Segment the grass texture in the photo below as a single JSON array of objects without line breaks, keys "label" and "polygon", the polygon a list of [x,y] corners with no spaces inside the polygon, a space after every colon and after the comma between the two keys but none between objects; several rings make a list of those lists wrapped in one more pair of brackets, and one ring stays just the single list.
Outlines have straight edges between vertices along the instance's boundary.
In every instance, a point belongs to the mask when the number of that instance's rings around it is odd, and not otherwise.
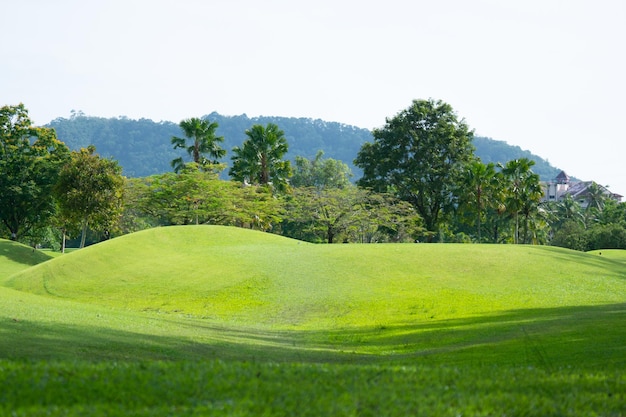
[{"label": "grass texture", "polygon": [[0,415],[167,415],[626,415],[626,347],[626,257],[622,251],[583,253],[553,247],[443,244],[314,245],[260,232],[217,226],[181,226],[146,230],[53,258],[9,242],[0,242],[0,348]]}]

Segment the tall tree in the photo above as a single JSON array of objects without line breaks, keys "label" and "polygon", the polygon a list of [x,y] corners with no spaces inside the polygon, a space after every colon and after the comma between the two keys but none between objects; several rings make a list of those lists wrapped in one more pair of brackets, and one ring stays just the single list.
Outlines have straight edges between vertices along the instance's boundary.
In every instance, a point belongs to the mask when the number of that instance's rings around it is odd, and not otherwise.
[{"label": "tall tree", "polygon": [[421,216],[428,233],[429,242],[437,234],[444,215],[452,211],[456,201],[455,193],[461,180],[464,169],[473,157],[473,148],[471,142],[473,135],[464,121],[458,119],[451,106],[441,101],[432,100],[414,100],[411,106],[391,119],[387,119],[384,128],[373,130],[374,142],[366,142],[361,148],[355,161],[356,165],[363,169],[364,174],[357,184],[381,192],[393,192],[400,198],[411,203]]},{"label": "tall tree", "polygon": [[275,189],[281,191],[287,187],[287,181],[291,174],[291,167],[289,161],[282,160],[289,148],[283,132],[273,122],[264,127],[258,124],[245,131],[247,137],[242,146],[233,148],[233,165],[228,174],[235,180],[253,185],[271,185]]},{"label": "tall tree", "polygon": [[[223,142],[224,138],[216,136],[217,123],[198,118],[192,118],[181,121],[179,125],[183,132],[185,137],[183,138],[175,136],[171,138],[171,142],[175,149],[184,148],[195,164],[203,170],[212,170],[215,166],[219,164],[219,160],[225,156],[226,151],[219,146],[219,142]],[[182,157],[172,160],[171,164],[175,172],[180,172],[185,166],[185,162]]]},{"label": "tall tree", "polygon": [[461,205],[461,209],[467,212],[473,220],[477,241],[481,242],[482,223],[485,216],[487,206],[498,201],[496,195],[500,189],[495,163],[484,164],[478,159],[468,165],[462,177]]},{"label": "tall tree", "polygon": [[54,129],[33,126],[26,109],[22,103],[16,106],[3,106],[0,110],[0,221],[8,230],[10,238],[17,241],[21,235],[40,227],[44,227],[55,211],[55,203],[51,192],[57,179],[60,168],[69,157],[69,149],[56,136]]},{"label": "tall tree", "polygon": [[94,145],[72,152],[70,162],[65,165],[61,171],[55,191],[59,204],[61,218],[67,226],[77,226],[81,231],[81,237],[80,248],[84,247],[88,228],[107,230],[111,227],[121,213],[124,184],[124,179],[121,174],[121,168],[116,161],[99,157],[95,152]]},{"label": "tall tree", "polygon": [[503,175],[507,183],[507,187],[508,193],[506,201],[507,211],[514,217],[514,244],[520,243],[520,235],[519,231],[520,223],[520,215],[522,216],[523,226],[523,230],[522,243],[528,243],[528,232],[533,223],[534,217],[538,212],[539,204],[543,195],[543,190],[540,184],[540,177],[532,171],[533,161],[526,158],[522,158],[508,161],[502,170]]}]

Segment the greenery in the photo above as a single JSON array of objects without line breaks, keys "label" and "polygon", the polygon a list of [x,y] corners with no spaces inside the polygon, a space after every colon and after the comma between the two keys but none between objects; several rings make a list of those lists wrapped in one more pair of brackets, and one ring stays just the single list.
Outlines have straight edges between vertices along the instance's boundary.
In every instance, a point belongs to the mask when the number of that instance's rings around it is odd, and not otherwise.
[{"label": "greenery", "polygon": [[384,128],[373,130],[374,142],[364,143],[354,163],[363,169],[363,177],[358,181],[359,185],[380,192],[390,192],[413,205],[423,220],[427,233],[426,238],[430,241],[440,232],[441,224],[446,221],[445,217],[452,209],[456,203],[457,190],[460,186],[462,173],[473,157],[471,142],[472,134],[464,121],[458,119],[451,106],[445,103],[432,100],[414,100],[412,105],[387,121]]},{"label": "greenery", "polygon": [[270,186],[279,191],[283,191],[287,188],[289,178],[291,174],[290,162],[282,159],[288,150],[288,144],[284,136],[284,132],[275,124],[270,123],[266,126],[254,125],[245,131],[248,138],[243,142],[242,147],[233,147],[232,166],[228,173],[234,180],[251,185]]},{"label": "greenery", "polygon": [[108,232],[117,221],[122,209],[124,179],[121,175],[121,169],[116,161],[101,158],[95,154],[95,147],[91,146],[77,151],[72,151],[70,161],[65,164],[61,170],[54,190],[59,203],[59,216],[63,233],[63,251],[65,247],[65,237],[66,231],[80,229],[81,233],[80,248],[84,247],[88,228]]},{"label": "greenery", "polygon": [[56,136],[54,129],[37,127],[33,126],[26,108],[22,104],[15,106],[3,106],[0,111],[0,219],[3,228],[7,229],[12,240],[16,240],[31,233],[36,233],[38,228],[45,228],[55,212],[55,202],[52,192],[57,180],[59,169],[69,156],[69,149]]},{"label": "greenery", "polygon": [[[224,137],[217,137],[215,132],[219,124],[214,122],[210,122],[204,119],[194,118],[182,120],[179,124],[186,138],[174,136],[170,139],[174,149],[183,148],[191,158],[193,163],[202,170],[212,170],[226,154],[226,150],[220,147],[218,143],[224,141]],[[178,157],[170,162],[175,172],[179,172],[185,167],[185,163],[182,157]],[[192,143],[188,144],[188,139],[192,139]]]},{"label": "greenery", "polygon": [[[144,177],[171,171],[170,161],[180,156],[171,146],[168,138],[181,135],[179,124],[169,121],[154,121],[147,119],[134,120],[121,116],[117,118],[103,118],[85,115],[81,112],[75,112],[68,118],[57,118],[46,126],[56,129],[57,134],[71,149],[76,150],[94,144],[101,156],[116,159],[123,168],[124,175],[130,177]],[[286,156],[293,164],[297,155],[312,160],[321,149],[325,157],[344,162],[354,174],[354,180],[359,179],[363,172],[352,164],[362,144],[373,140],[371,130],[343,124],[307,118],[294,118],[267,116],[250,117],[246,115],[228,116],[213,112],[201,118],[219,124],[214,134],[225,139],[221,146],[228,150],[241,145],[246,138],[245,130],[256,124],[265,125],[272,123],[278,125],[284,132],[290,149]],[[472,142],[476,149],[475,153],[485,163],[504,164],[509,160],[527,158],[535,161],[534,171],[545,181],[553,180],[561,170],[550,165],[545,159],[500,140],[475,136]]]},{"label": "greenery", "polygon": [[7,258],[0,258],[0,270],[18,272],[0,280],[0,347],[0,414],[23,416],[134,415],[437,415],[620,416],[626,412],[623,342],[626,333],[623,296],[626,286],[623,250],[589,254],[547,246],[423,244],[351,245],[313,245],[255,231],[217,226],[181,226],[156,228],[120,237],[16,271],[16,264],[33,250],[7,240]]}]

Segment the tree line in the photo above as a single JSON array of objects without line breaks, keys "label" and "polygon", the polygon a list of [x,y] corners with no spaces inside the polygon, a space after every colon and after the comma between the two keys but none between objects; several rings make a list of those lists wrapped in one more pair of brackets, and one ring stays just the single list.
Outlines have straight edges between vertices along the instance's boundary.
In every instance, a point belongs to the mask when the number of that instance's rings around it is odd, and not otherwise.
[{"label": "tree line", "polygon": [[219,178],[226,169],[227,151],[221,147],[224,138],[216,135],[218,124],[205,118],[190,118],[178,124],[182,135],[169,138],[169,146],[184,153],[169,162],[173,171],[136,178],[122,178],[120,165],[112,158],[100,158],[93,146],[70,152],[52,128],[33,127],[23,105],[3,107],[0,111],[0,175],[0,216],[4,227],[3,236],[33,244],[64,245],[66,235],[78,240],[78,246],[113,236],[162,225],[193,224],[218,224],[252,228],[312,242],[343,243],[401,242],[458,242],[552,244],[583,250],[605,247],[626,247],[626,214],[622,205],[598,196],[597,203],[584,208],[572,201],[542,202],[543,190],[532,160],[520,157],[504,164],[484,163],[474,154],[473,133],[446,102],[432,100],[414,100],[408,108],[387,119],[384,126],[372,132],[373,141],[363,143],[353,163],[364,173],[354,184],[351,170],[345,163],[325,156],[321,151],[313,158],[297,156],[293,164],[284,158],[289,148],[284,133],[275,123],[255,124],[245,130],[245,142],[231,149],[228,179]]}]

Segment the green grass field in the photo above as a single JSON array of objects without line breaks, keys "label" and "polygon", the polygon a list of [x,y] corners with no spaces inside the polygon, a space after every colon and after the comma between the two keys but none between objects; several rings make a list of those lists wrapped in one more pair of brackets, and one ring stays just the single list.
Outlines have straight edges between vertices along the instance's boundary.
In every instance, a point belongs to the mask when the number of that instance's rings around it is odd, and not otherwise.
[{"label": "green grass field", "polygon": [[583,253],[552,247],[499,245],[411,244],[357,245],[315,245],[249,230],[214,226],[184,226],[153,229],[121,237],[61,256],[51,256],[11,242],[0,241],[0,415],[22,416],[151,415],[355,415],[532,416],[626,416],[626,256],[622,250]]}]

